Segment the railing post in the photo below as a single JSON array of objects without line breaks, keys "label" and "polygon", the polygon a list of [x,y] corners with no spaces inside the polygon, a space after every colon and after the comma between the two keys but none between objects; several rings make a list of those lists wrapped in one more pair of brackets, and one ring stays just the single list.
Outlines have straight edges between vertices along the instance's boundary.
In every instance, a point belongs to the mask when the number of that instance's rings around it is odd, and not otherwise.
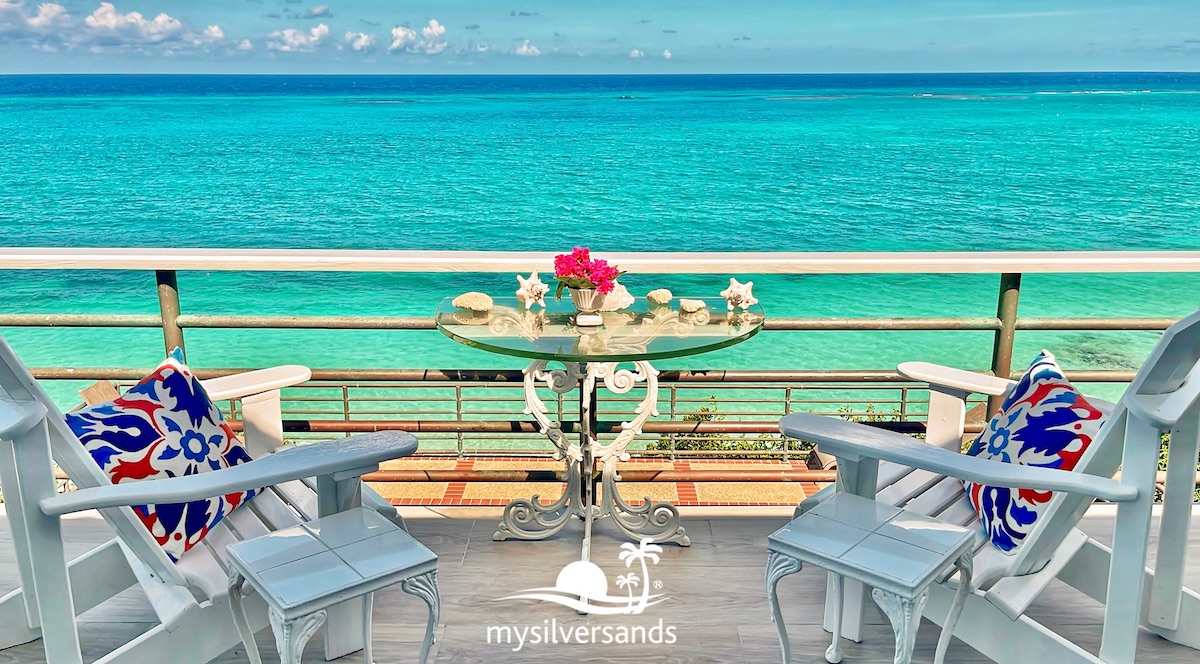
[{"label": "railing post", "polygon": [[178,290],[177,275],[174,270],[157,270],[155,274],[156,278],[165,349],[168,354],[176,347],[185,349],[182,329],[178,325],[177,319],[180,314],[180,304]]},{"label": "railing post", "polygon": [[[994,375],[1008,380],[1012,370],[1012,358],[1016,327],[1021,277],[1021,273],[1005,273],[1001,275],[997,308],[997,317],[1000,322],[1000,327],[995,334],[991,368]],[[993,396],[988,399],[988,412],[989,416],[1000,408],[1004,397]]]}]

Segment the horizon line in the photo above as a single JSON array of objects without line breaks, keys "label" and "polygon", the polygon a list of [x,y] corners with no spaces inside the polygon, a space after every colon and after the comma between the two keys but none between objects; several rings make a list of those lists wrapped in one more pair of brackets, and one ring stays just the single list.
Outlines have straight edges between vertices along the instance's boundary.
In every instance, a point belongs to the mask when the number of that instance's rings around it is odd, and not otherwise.
[{"label": "horizon line", "polygon": [[1200,70],[1131,70],[1041,70],[981,71],[895,71],[863,72],[650,72],[636,73],[622,72],[578,73],[546,72],[530,73],[508,72],[481,73],[469,72],[397,72],[393,73],[377,72],[257,72],[235,73],[203,72],[0,72],[0,77],[35,76],[199,76],[227,77],[278,76],[321,76],[328,77],[351,76],[409,76],[414,77],[437,76],[455,77],[514,76],[543,76],[547,77],[584,76],[600,77],[607,76],[672,77],[697,76],[894,76],[917,75],[965,75],[969,76],[1022,74],[1027,75],[1073,74],[1077,75],[1100,74],[1200,74]]}]

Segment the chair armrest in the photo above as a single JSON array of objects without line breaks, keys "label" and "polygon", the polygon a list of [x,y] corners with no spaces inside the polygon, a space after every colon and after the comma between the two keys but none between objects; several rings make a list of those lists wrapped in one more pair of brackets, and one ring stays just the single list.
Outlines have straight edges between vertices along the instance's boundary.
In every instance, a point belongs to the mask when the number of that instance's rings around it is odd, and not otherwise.
[{"label": "chair armrest", "polygon": [[924,362],[906,362],[898,365],[897,372],[907,378],[935,385],[957,389],[972,393],[978,393],[994,396],[1004,395],[1016,382],[1010,380]]},{"label": "chair armrest", "polygon": [[310,368],[300,365],[286,365],[246,372],[200,381],[212,401],[234,399],[301,384],[312,378]]},{"label": "chair armrest", "polygon": [[382,461],[412,455],[417,449],[417,440],[410,432],[384,431],[346,439],[293,447],[250,462],[215,471],[174,478],[125,483],[79,490],[42,499],[38,505],[45,514],[55,516],[92,509],[148,504],[185,502],[270,486],[293,480],[376,467]]},{"label": "chair armrest", "polygon": [[889,461],[976,483],[1042,491],[1060,491],[1091,496],[1114,502],[1128,502],[1137,498],[1139,489],[1113,480],[1082,473],[1004,463],[967,455],[930,445],[904,435],[835,418],[809,414],[792,414],[781,419],[780,429],[786,436],[816,443],[826,452],[846,460],[873,459]]},{"label": "chair armrest", "polygon": [[47,414],[46,406],[38,402],[14,402],[0,400],[0,440],[12,440],[28,431],[44,419]]},{"label": "chair armrest", "polygon": [[1192,368],[1181,386],[1171,392],[1163,394],[1135,394],[1125,402],[1131,411],[1163,430],[1175,427],[1184,414],[1200,400],[1200,362]]}]

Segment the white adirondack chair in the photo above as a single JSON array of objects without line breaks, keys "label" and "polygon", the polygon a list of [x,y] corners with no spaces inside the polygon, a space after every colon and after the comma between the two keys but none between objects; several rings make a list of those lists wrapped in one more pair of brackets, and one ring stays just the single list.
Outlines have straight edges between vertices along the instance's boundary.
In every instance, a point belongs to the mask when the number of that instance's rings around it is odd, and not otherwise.
[{"label": "white adirondack chair", "polygon": [[[1182,586],[1197,460],[1200,450],[1200,311],[1169,328],[1116,406],[1090,400],[1109,414],[1103,427],[1073,472],[1011,465],[960,454],[967,394],[1005,395],[1013,382],[923,363],[901,364],[901,374],[931,383],[929,435],[925,441],[843,420],[805,414],[785,416],[779,426],[786,435],[815,443],[838,458],[837,490],[848,491],[964,526],[979,523],[959,480],[1056,492],[1048,508],[1015,556],[1004,555],[987,541],[980,528],[973,586],[954,635],[995,661],[1025,664],[1032,662],[1124,664],[1134,662],[1139,625],[1175,643],[1200,650],[1200,595]],[[1027,608],[1057,578],[1105,605],[1102,641],[1098,654],[1089,652],[1026,615]],[[1161,435],[1166,430],[1172,435],[1154,571],[1145,567]],[[1090,538],[1075,526],[1096,497],[1118,504],[1112,549]],[[859,641],[864,593],[860,585],[848,583],[842,634]],[[932,588],[926,616],[940,625],[948,617],[957,580],[951,579]],[[801,512],[830,494],[825,492],[800,505]],[[827,601],[826,627],[833,624]]]},{"label": "white adirondack chair", "polygon": [[[75,616],[140,583],[161,623],[97,661],[101,662],[208,662],[241,642],[229,608],[225,545],[365,503],[396,521],[399,517],[393,507],[358,481],[358,475],[376,469],[380,461],[413,453],[417,440],[408,433],[388,432],[283,450],[279,389],[306,381],[312,374],[303,366],[284,366],[204,381],[205,389],[214,400],[242,398],[245,442],[255,461],[218,471],[185,477],[113,485],[75,437],[59,411],[0,336],[0,478],[22,586],[0,599],[0,650],[42,638],[49,663],[73,664],[82,661]],[[185,501],[268,486],[246,506],[231,513],[202,542],[173,564],[128,505]],[[60,515],[97,508],[117,535],[114,539],[67,564],[59,524]],[[326,633],[326,657],[331,659],[362,648],[361,613],[357,605],[333,607]],[[254,631],[264,628],[268,619],[265,603],[255,595],[246,602]],[[56,496],[51,458],[80,489]]]}]

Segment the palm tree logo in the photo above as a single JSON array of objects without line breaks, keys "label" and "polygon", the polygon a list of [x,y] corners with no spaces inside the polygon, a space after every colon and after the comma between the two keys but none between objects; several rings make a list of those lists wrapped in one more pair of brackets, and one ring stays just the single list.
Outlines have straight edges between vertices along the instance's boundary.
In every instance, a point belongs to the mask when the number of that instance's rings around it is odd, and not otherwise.
[{"label": "palm tree logo", "polygon": [[632,611],[634,606],[633,589],[635,586],[639,585],[639,578],[635,573],[631,572],[629,574],[617,576],[616,583],[618,588],[628,588],[629,596],[629,610]]},{"label": "palm tree logo", "polygon": [[[554,586],[528,589],[516,594],[500,598],[495,601],[516,600],[532,600],[553,602],[588,614],[601,615],[640,614],[647,608],[668,599],[659,593],[651,594],[650,587],[662,588],[661,581],[651,582],[647,560],[657,565],[663,549],[647,537],[635,545],[631,543],[622,544],[619,559],[625,562],[628,569],[636,561],[641,563],[641,575],[633,571],[617,577],[616,587],[627,589],[628,597],[608,595],[608,580],[603,570],[588,560],[574,561],[561,570]],[[633,588],[641,586],[642,592],[635,597]]]},{"label": "palm tree logo", "polygon": [[[653,542],[651,538],[643,538],[636,547],[631,543],[627,542],[622,544],[619,559],[625,561],[627,567],[631,567],[635,561],[641,562],[642,578],[649,580],[649,574],[646,560],[650,559],[656,565],[661,558],[657,555],[664,550]],[[633,605],[632,588],[630,590],[630,600],[629,613],[640,614],[648,606],[650,583],[645,583],[642,589],[642,594],[636,607]],[[629,576],[635,576],[631,572]]]}]

